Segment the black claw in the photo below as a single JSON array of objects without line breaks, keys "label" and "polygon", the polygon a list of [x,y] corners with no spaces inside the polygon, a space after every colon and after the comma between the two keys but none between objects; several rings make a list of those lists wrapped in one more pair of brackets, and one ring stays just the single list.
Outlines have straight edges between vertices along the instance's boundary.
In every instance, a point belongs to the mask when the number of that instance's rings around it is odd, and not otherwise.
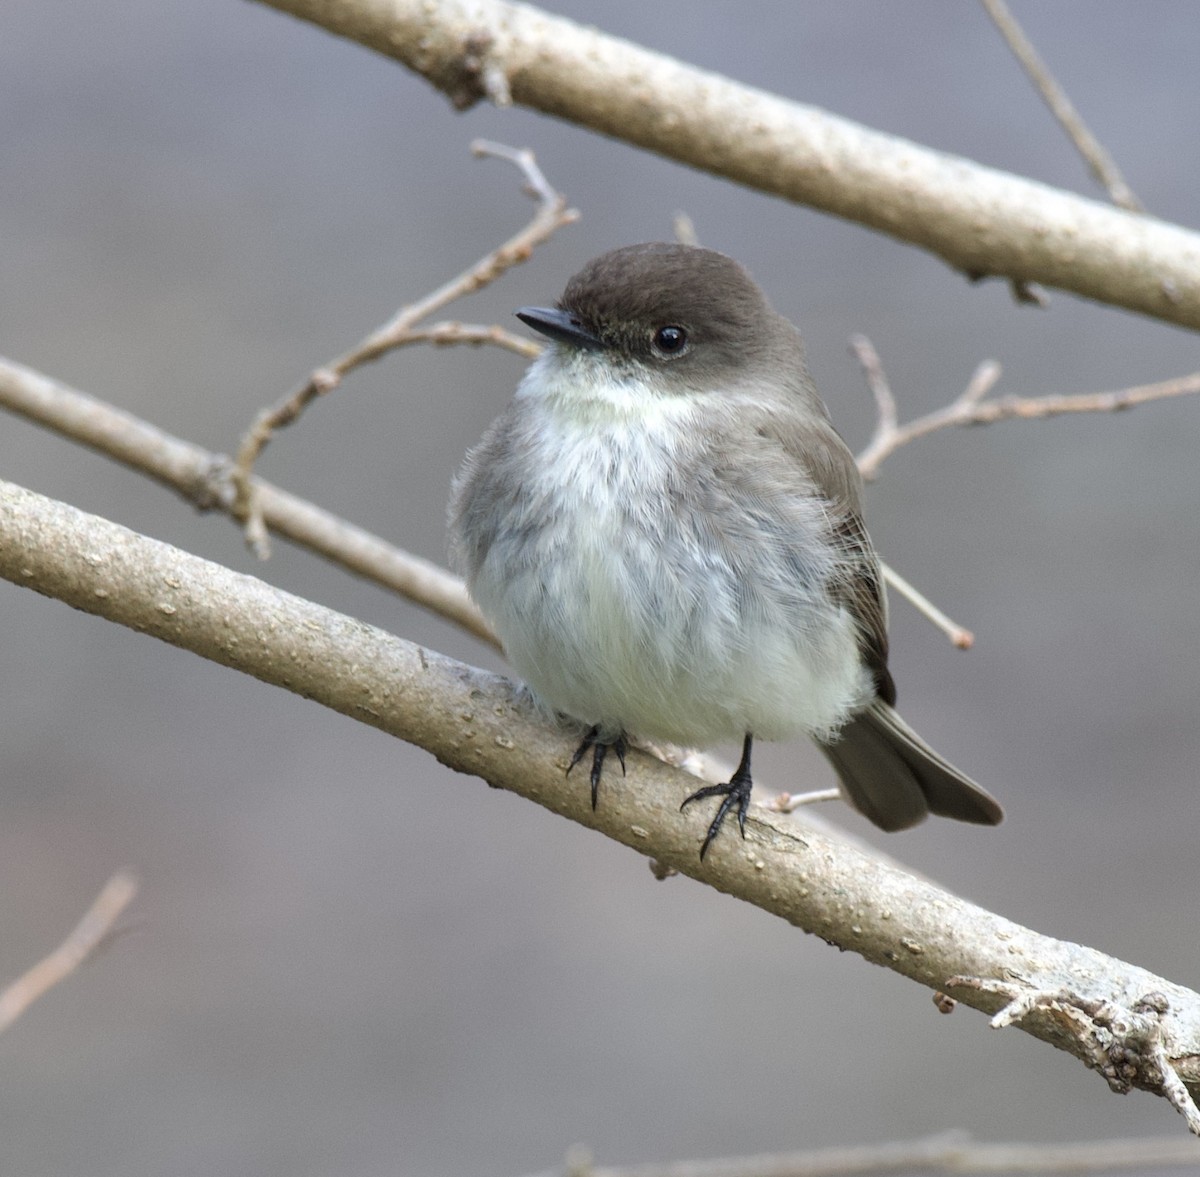
[{"label": "black claw", "polygon": [[603,763],[608,749],[607,745],[601,742],[593,742],[593,753],[590,774],[591,805],[594,811],[598,804],[598,793],[600,780],[602,775]]},{"label": "black claw", "polygon": [[752,736],[747,734],[744,743],[742,757],[737,769],[727,784],[705,786],[687,797],[680,806],[681,811],[692,802],[710,797],[721,796],[722,800],[700,849],[700,857],[702,861],[709,847],[719,832],[729,812],[736,804],[739,827],[742,837],[745,838],[745,824],[752,791],[752,781],[750,767]]},{"label": "black claw", "polygon": [[567,776],[583,758],[589,749],[592,751],[592,763],[589,776],[591,791],[591,800],[593,811],[598,807],[598,793],[605,757],[610,748],[614,751],[620,763],[623,775],[625,775],[625,756],[627,749],[627,743],[623,732],[610,742],[600,740],[598,727],[593,726],[586,734],[574,754],[566,770]]},{"label": "black claw", "polygon": [[622,732],[613,742],[611,747],[617,757],[621,767],[623,776],[626,776],[626,763],[625,759],[627,750],[627,743],[625,735]]}]

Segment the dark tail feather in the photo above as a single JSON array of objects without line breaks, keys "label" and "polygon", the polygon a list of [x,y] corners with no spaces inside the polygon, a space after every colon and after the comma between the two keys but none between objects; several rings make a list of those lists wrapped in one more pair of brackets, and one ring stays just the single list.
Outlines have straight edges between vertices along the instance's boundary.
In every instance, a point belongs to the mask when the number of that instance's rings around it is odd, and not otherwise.
[{"label": "dark tail feather", "polygon": [[873,823],[889,832],[917,825],[929,813],[978,824],[996,825],[1004,818],[1000,805],[987,793],[937,754],[880,698],[846,724],[835,741],[818,745],[836,770],[848,800]]}]

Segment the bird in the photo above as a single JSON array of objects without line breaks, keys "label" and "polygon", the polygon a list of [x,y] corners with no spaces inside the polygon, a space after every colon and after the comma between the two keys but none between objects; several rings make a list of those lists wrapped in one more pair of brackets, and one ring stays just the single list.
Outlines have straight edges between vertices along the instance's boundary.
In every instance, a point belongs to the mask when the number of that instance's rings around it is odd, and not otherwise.
[{"label": "bird", "polygon": [[880,564],[864,523],[862,478],[809,374],[801,337],[739,262],[710,248],[658,242],[619,247],[592,260],[570,279],[554,307],[521,307],[516,317],[549,341],[524,375],[509,405],[466,456],[453,486],[448,513],[451,559],[537,703],[587,729],[566,772],[589,756],[593,809],[610,750],[622,767],[630,738],[701,748],[740,739],[743,753],[730,781],[694,790],[680,808],[711,798],[719,801],[699,851],[702,861],[733,811],[743,838],[752,789],[753,741],[809,736],[828,759],[850,804],[885,832],[909,828],[931,813],[975,824],[998,825],[1004,813],[993,797],[929,746],[895,711],[896,690],[888,662],[887,602]]}]

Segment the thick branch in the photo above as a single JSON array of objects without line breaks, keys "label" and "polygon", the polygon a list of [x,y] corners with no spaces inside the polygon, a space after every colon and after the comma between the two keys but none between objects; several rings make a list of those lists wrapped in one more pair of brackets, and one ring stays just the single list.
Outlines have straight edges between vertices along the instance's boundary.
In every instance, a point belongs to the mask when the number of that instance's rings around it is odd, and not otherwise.
[{"label": "thick branch", "polygon": [[[0,357],[0,405],[108,456],[172,488],[201,510],[220,510],[236,518],[230,459],[168,434],[145,421],[95,397],[62,384],[24,366]],[[460,579],[433,563],[405,551],[307,501],[256,478],[251,480],[268,529],[454,622],[489,643],[498,644],[488,625],[470,600]]]},{"label": "thick branch", "polygon": [[462,108],[484,97],[526,105],[763,191],[862,223],[930,251],[972,277],[1003,276],[1020,288],[1035,282],[1195,328],[1200,327],[1200,235],[1174,225],[1140,216],[883,134],[817,109],[794,103],[522,4],[487,0],[262,0],[400,61],[444,91]]},{"label": "thick branch", "polygon": [[[745,842],[729,835],[718,840],[703,864],[697,856],[707,817],[677,812],[692,779],[648,756],[631,752],[628,777],[607,779],[599,810],[591,810],[587,788],[562,778],[573,739],[535,719],[506,679],[478,670],[84,512],[0,482],[0,576],[279,686],[423,747],[448,766],[519,794],[656,859],[662,866],[700,879],[931,988],[944,989],[955,974],[980,980],[954,990],[963,1002],[991,1012],[1015,1006],[1008,991],[1056,995],[1060,999],[1022,1003],[1020,1028],[1098,1066],[1096,1026],[1120,1034],[1114,1011],[1156,1008],[1158,1051],[1195,1090],[1200,1089],[1200,995],[1088,948],[1045,937],[968,903],[825,834],[763,809],[754,810]],[[1166,1093],[1151,1069],[1126,1076],[1131,1084]],[[1087,1008],[1095,1011],[1092,1030],[1080,1025]]]}]

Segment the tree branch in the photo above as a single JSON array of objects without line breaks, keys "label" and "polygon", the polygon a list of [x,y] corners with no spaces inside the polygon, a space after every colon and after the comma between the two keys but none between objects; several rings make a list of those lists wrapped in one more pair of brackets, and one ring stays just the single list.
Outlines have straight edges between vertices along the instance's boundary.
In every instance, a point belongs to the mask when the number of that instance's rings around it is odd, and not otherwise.
[{"label": "tree branch", "polygon": [[786,1153],[611,1167],[570,1156],[563,1170],[572,1177],[837,1177],[904,1172],[968,1174],[1005,1174],[1030,1173],[1044,1177],[1056,1173],[1136,1172],[1154,1167],[1196,1165],[1199,1153],[1195,1141],[1183,1138],[1114,1140],[1056,1144],[985,1143],[973,1141],[965,1133],[953,1132],[924,1139],[870,1145],[846,1146]]},{"label": "tree branch", "polygon": [[[423,747],[448,766],[508,789],[654,858],[663,867],[695,878],[761,907],[822,938],[940,992],[956,977],[955,997],[990,1013],[1019,1005],[1019,1027],[1099,1068],[1102,1054],[1121,1059],[1121,1082],[1169,1096],[1200,1090],[1200,995],[1094,950],[1039,935],[874,858],[842,841],[755,806],[745,839],[719,838],[703,863],[697,858],[706,818],[677,812],[693,779],[648,756],[631,750],[628,777],[606,780],[602,804],[593,812],[587,791],[562,780],[573,737],[538,721],[512,684],[245,576],[7,483],[0,483],[0,577],[279,686]],[[1155,1054],[1146,1053],[1145,1009],[1153,1011]],[[1052,994],[1055,1001],[1020,1001],[1023,994]],[[1123,1014],[1144,1019],[1126,1034]]]},{"label": "tree branch", "polygon": [[1141,212],[1144,208],[1124,179],[1112,157],[1088,128],[1064,90],[1057,82],[1011,12],[1004,0],[981,0],[983,7],[1056,119],[1064,129],[1096,178],[1105,188],[1114,204],[1133,212]]},{"label": "tree branch", "polygon": [[137,882],[129,872],[120,872],[111,877],[78,925],[55,950],[0,992],[0,1033],[5,1030],[47,991],[75,972],[84,961],[112,939],[117,920],[137,893]]},{"label": "tree branch", "polygon": [[[200,510],[219,510],[235,518],[230,459],[175,437],[118,408],[0,356],[0,405],[112,458],[174,490]],[[405,551],[315,505],[256,477],[253,482],[265,525],[274,532],[450,620],[497,648],[499,643],[457,577],[433,563]]]},{"label": "tree branch", "polygon": [[871,440],[856,460],[864,481],[877,479],[883,462],[899,448],[919,438],[949,427],[983,425],[1014,419],[1033,420],[1075,413],[1118,412],[1149,402],[1200,393],[1200,372],[1154,383],[1098,393],[1054,394],[1036,397],[987,397],[1002,373],[998,362],[985,361],[976,369],[963,392],[949,404],[903,425],[899,425],[896,404],[874,347],[865,336],[854,336],[850,347],[859,360],[877,405],[877,425]]},{"label": "tree branch", "polygon": [[1137,215],[924,147],[743,85],[524,4],[478,0],[261,0],[396,59],[443,91],[461,108],[502,91],[505,98],[763,191],[840,216],[925,248],[971,277],[1001,276],[1021,290],[1036,282],[1190,327],[1200,328],[1200,234],[1142,215]]},{"label": "tree branch", "polygon": [[436,290],[397,311],[391,319],[342,356],[315,370],[301,387],[270,408],[263,410],[243,437],[231,471],[234,494],[232,513],[244,522],[247,544],[262,558],[269,550],[263,510],[255,495],[252,474],[255,461],[278,429],[295,422],[312,401],[335,390],[349,372],[398,348],[420,342],[496,344],[532,358],[541,348],[498,327],[465,329],[462,325],[443,323],[424,329],[416,327],[422,320],[460,298],[480,290],[514,266],[528,260],[536,246],[547,240],[560,228],[577,220],[579,214],[546,181],[531,151],[477,139],[471,146],[475,156],[501,158],[517,166],[526,180],[525,191],[538,204],[533,217],[522,230]]}]

